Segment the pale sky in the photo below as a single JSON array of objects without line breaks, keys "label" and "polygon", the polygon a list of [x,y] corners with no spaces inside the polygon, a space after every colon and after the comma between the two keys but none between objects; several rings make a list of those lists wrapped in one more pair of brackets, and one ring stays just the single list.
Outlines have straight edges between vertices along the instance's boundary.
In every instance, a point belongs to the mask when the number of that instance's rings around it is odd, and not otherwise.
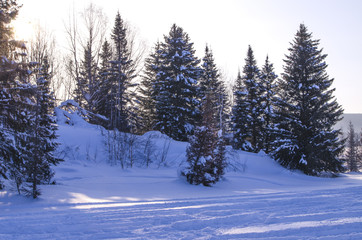
[{"label": "pale sky", "polygon": [[263,65],[267,54],[274,65],[278,76],[282,71],[284,55],[288,54],[288,50],[300,23],[304,23],[313,34],[314,39],[320,39],[320,46],[328,56],[326,61],[329,66],[327,70],[330,77],[334,78],[335,95],[338,101],[343,107],[346,113],[362,113],[362,0],[211,0],[184,0],[180,1],[164,0],[84,0],[80,1],[68,0],[18,0],[23,6],[18,17],[17,25],[19,29],[18,35],[25,38],[30,34],[33,24],[38,22],[56,35],[59,47],[62,51],[66,49],[64,25],[73,6],[79,13],[91,2],[102,8],[109,20],[108,28],[113,27],[114,18],[118,9],[123,19],[138,30],[138,36],[144,40],[151,48],[158,39],[163,41],[163,35],[167,35],[173,22],[186,31],[195,45],[197,57],[203,57],[205,44],[209,45],[214,53],[215,61],[229,79],[236,79],[238,69],[242,69],[248,46],[252,45],[259,67]]}]

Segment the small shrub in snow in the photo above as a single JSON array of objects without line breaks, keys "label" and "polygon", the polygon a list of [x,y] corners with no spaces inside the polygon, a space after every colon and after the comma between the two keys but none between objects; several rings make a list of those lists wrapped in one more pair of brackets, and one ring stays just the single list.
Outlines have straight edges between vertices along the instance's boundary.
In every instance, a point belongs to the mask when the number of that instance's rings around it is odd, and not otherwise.
[{"label": "small shrub in snow", "polygon": [[218,133],[207,127],[197,127],[195,131],[195,135],[190,138],[190,144],[187,149],[187,159],[188,165],[181,175],[184,175],[189,183],[197,185],[202,184],[205,186],[209,186],[219,181],[224,173],[225,163],[225,148],[223,140],[216,134]]}]

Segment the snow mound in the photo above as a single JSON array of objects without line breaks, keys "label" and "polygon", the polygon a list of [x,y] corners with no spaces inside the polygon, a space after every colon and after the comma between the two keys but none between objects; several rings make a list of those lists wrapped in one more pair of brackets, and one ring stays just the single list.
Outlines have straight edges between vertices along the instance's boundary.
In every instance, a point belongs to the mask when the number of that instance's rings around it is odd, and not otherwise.
[{"label": "snow mound", "polygon": [[[58,108],[57,114],[59,125],[58,133],[59,137],[58,142],[61,144],[59,152],[64,157],[66,161],[76,162],[84,164],[95,162],[96,163],[109,163],[107,148],[106,144],[108,140],[108,131],[99,126],[90,124],[76,111],[71,112]],[[136,146],[138,153],[137,166],[144,167],[145,157],[148,157],[151,165],[146,167],[154,167],[158,168],[162,166],[178,168],[184,166],[186,162],[186,152],[187,142],[174,141],[166,135],[158,131],[151,131],[140,136],[132,135],[136,140]],[[227,148],[227,155],[229,166],[227,171],[236,171],[250,174],[269,175],[280,174],[287,171],[274,161],[263,152],[257,154],[233,150],[229,145]]]}]

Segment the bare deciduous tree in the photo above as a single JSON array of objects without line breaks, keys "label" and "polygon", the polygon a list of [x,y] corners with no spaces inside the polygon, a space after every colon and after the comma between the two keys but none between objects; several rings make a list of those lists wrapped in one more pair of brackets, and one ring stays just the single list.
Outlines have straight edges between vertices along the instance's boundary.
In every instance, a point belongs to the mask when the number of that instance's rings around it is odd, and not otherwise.
[{"label": "bare deciduous tree", "polygon": [[[74,83],[72,84],[73,96],[82,106],[82,100],[85,99],[87,100],[86,104],[91,106],[94,99],[94,94],[96,87],[96,69],[92,67],[86,67],[81,63],[92,59],[93,63],[89,66],[98,66],[99,56],[105,37],[107,30],[107,18],[103,12],[102,9],[91,3],[80,14],[76,14],[75,9],[69,16],[68,22],[65,27],[68,43],[69,53],[66,58],[66,71],[68,76]],[[85,51],[90,56],[89,59],[82,59],[82,56],[86,56]],[[85,89],[83,82],[85,81],[88,89]],[[83,71],[83,76],[80,75]]]},{"label": "bare deciduous tree", "polygon": [[46,57],[49,65],[49,70],[53,76],[50,83],[50,88],[58,101],[64,99],[64,76],[62,73],[61,68],[60,53],[57,48],[57,44],[54,36],[52,32],[48,31],[45,27],[43,27],[38,24],[35,28],[34,34],[29,43],[28,50],[28,56],[30,61],[37,63],[40,67],[44,62],[44,60]]}]

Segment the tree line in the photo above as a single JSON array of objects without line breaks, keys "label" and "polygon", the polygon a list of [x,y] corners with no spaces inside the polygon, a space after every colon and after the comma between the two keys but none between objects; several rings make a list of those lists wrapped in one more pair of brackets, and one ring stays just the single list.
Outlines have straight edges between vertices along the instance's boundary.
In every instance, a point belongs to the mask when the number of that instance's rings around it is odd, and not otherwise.
[{"label": "tree line", "polygon": [[[101,125],[107,129],[137,134],[157,130],[176,140],[190,142],[187,152],[188,167],[182,173],[190,183],[209,185],[219,180],[224,173],[225,163],[225,144],[231,144],[233,148],[256,153],[262,150],[288,169],[298,169],[309,175],[319,175],[324,172],[335,173],[344,171],[343,162],[339,157],[343,150],[344,140],[340,138],[341,131],[332,128],[342,118],[343,110],[334,97],[333,80],[327,74],[326,56],[319,47],[319,40],[315,40],[304,24],[300,25],[284,60],[284,71],[279,78],[274,71],[273,65],[267,56],[261,70],[257,64],[251,46],[249,46],[242,71],[238,74],[231,99],[221,78],[210,46],[205,47],[204,57],[200,59],[196,56],[192,41],[183,28],[174,24],[162,41],[156,42],[141,71],[139,55],[135,54],[134,43],[128,25],[117,12],[109,39],[101,29],[99,19],[103,16],[91,6],[85,14],[88,35],[82,42],[79,52],[76,24],[70,25],[67,29],[70,47],[70,54],[66,61],[67,74],[74,84],[70,94],[80,107],[86,110],[89,122]],[[16,17],[19,7],[15,1],[2,0],[1,24],[2,38],[1,101],[1,151],[0,172],[4,178],[12,178],[19,182],[19,192],[25,183],[32,183],[32,197],[39,195],[36,185],[50,179],[52,172],[49,166],[56,164],[61,160],[54,157],[56,124],[52,114],[54,107],[54,97],[48,88],[51,77],[46,53],[38,62],[27,62],[24,45],[12,40],[10,21]],[[41,141],[51,145],[40,150]],[[41,134],[42,128],[46,129],[43,138]],[[19,173],[10,173],[15,168]]]},{"label": "tree line", "polygon": [[[192,41],[183,28],[174,24],[163,40],[155,43],[150,55],[146,58],[143,70],[140,74],[141,82],[136,84],[135,62],[130,53],[132,49],[128,43],[127,34],[129,30],[118,12],[115,20],[111,36],[112,42],[104,41],[99,57],[101,64],[97,70],[96,64],[89,48],[84,48],[84,59],[81,63],[80,74],[76,79],[75,98],[96,116],[102,115],[103,127],[136,133],[142,133],[152,130],[157,130],[176,140],[187,141],[196,145],[203,141],[213,146],[207,156],[201,156],[200,152],[203,146],[193,148],[191,144],[188,154],[190,169],[199,164],[207,165],[206,160],[215,158],[213,151],[217,148],[216,142],[228,142],[236,149],[253,152],[263,151],[271,156],[282,165],[290,169],[298,169],[309,175],[318,175],[323,172],[337,173],[343,170],[343,162],[339,157],[343,150],[344,140],[340,138],[341,131],[332,128],[342,118],[343,110],[334,97],[333,80],[327,73],[326,56],[319,47],[319,40],[315,40],[304,24],[300,25],[284,61],[284,72],[278,78],[268,57],[261,69],[257,65],[252,48],[249,46],[242,71],[238,74],[233,91],[233,97],[230,99],[215,63],[210,45],[205,47],[204,57],[200,59],[196,56]],[[95,78],[98,85],[95,92],[91,91]],[[212,144],[205,139],[197,138],[211,138],[211,134],[214,139]],[[205,133],[212,129],[210,137]],[[96,117],[90,121],[99,122]]]}]

